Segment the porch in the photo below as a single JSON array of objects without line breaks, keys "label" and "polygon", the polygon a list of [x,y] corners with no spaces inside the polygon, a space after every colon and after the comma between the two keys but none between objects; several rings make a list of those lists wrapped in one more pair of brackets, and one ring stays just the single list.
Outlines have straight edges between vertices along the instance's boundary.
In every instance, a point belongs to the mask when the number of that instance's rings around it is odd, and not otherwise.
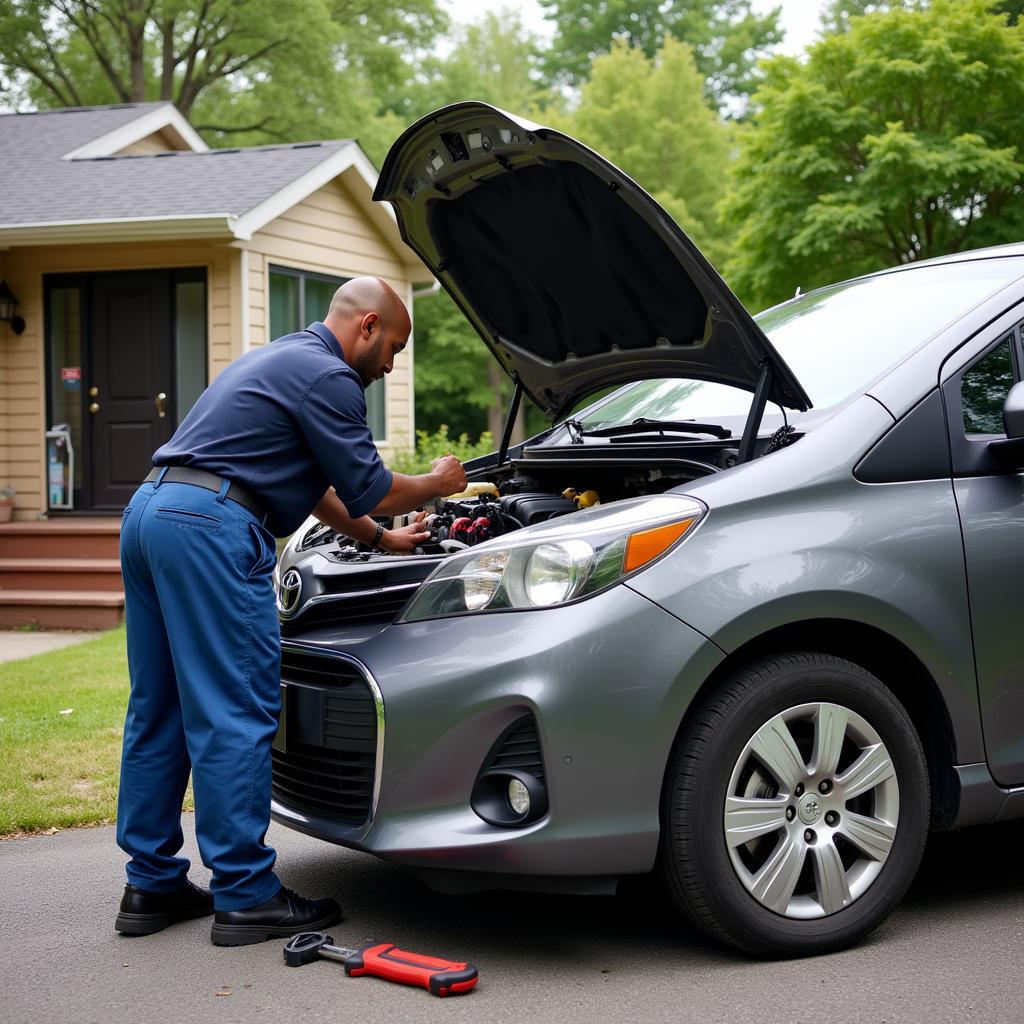
[{"label": "porch", "polygon": [[93,630],[113,628],[123,621],[125,600],[119,560],[120,518],[67,516],[40,522],[17,522],[0,525],[0,628],[27,626]]}]

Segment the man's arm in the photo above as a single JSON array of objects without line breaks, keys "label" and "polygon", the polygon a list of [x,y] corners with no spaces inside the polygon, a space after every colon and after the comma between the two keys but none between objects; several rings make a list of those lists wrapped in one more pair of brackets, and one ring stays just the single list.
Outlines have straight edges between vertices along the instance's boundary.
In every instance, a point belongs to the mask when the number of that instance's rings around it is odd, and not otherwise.
[{"label": "man's arm", "polygon": [[[343,535],[367,544],[372,544],[377,532],[377,523],[368,515],[357,519],[350,516],[344,504],[331,487],[313,511],[315,517]],[[377,547],[395,554],[410,553],[416,546],[429,538],[429,532],[422,529],[422,517],[418,517],[415,521],[404,527],[393,530],[384,530]]]},{"label": "man's arm", "polygon": [[412,477],[394,472],[391,488],[373,511],[374,515],[399,515],[410,511],[434,499],[463,491],[467,485],[465,472],[460,462],[452,455],[447,455],[433,461],[432,472]]}]

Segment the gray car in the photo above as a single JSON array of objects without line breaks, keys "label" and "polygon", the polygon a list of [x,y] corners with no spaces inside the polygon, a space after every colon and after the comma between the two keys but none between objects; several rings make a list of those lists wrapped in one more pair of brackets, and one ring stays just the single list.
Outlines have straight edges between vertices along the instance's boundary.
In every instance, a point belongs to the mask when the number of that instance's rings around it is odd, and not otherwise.
[{"label": "gray car", "polygon": [[385,162],[376,197],[391,202],[405,237],[453,297],[515,385],[509,424],[524,394],[556,425],[530,440],[469,464],[470,491],[430,508],[431,542],[402,559],[362,550],[311,520],[288,543],[277,572],[283,637],[283,714],[274,752],[274,818],[292,828],[409,866],[445,892],[507,887],[609,893],[623,876],[657,871],[677,908],[711,935],[759,956],[829,952],[857,940],[891,913],[914,876],[928,832],[1024,816],[1024,635],[1015,625],[1024,561],[1024,246],[989,249],[900,268],[814,291],[752,318],[677,226],[635,182],[577,141],[476,102],[436,111],[401,135]]}]

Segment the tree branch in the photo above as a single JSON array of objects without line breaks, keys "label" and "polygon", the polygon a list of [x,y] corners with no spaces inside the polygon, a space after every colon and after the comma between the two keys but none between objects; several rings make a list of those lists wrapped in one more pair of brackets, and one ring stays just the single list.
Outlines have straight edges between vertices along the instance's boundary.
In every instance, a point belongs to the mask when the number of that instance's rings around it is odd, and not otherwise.
[{"label": "tree branch", "polygon": [[224,134],[232,134],[256,131],[264,131],[269,135],[275,138],[285,138],[285,133],[279,130],[275,130],[268,127],[273,121],[273,117],[268,115],[257,122],[247,125],[234,126],[230,127],[222,125],[210,124],[197,124],[193,126],[197,131],[218,132]]}]

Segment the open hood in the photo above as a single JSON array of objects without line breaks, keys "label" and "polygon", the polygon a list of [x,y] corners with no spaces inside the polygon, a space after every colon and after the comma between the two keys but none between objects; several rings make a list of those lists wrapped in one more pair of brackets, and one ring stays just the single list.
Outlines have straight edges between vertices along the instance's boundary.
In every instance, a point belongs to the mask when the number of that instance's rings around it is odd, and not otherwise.
[{"label": "open hood", "polygon": [[480,102],[463,102],[434,111],[407,129],[392,146],[383,166],[373,198],[392,202],[403,236],[452,296],[509,375],[519,379],[529,399],[556,419],[593,392],[644,377],[689,377],[720,382],[754,392],[766,360],[771,368],[770,401],[802,411],[811,405],[800,384],[746,310],[671,217],[630,177],[578,141]]}]

